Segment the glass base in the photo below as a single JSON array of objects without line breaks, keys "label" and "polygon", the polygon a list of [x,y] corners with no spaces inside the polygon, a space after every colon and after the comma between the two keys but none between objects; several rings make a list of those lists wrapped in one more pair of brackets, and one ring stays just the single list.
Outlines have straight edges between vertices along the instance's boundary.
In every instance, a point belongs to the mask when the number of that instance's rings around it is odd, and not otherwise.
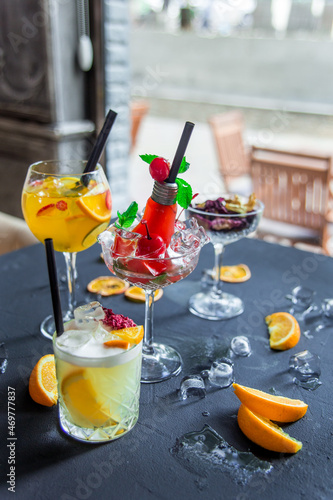
[{"label": "glass base", "polygon": [[143,346],[141,381],[143,383],[157,383],[168,379],[179,374],[182,368],[182,360],[180,354],[173,348],[162,344],[154,343],[148,347]]},{"label": "glass base", "polygon": [[189,309],[191,313],[202,318],[210,320],[224,320],[233,318],[243,313],[244,309],[244,305],[241,299],[231,294],[223,293],[220,295],[216,295],[212,293],[204,293],[200,292],[191,297],[189,303]]},{"label": "glass base", "polygon": [[67,411],[60,404],[58,405],[59,411],[59,419],[61,428],[66,434],[75,439],[82,442],[95,443],[110,442],[123,436],[134,427],[138,419],[138,411],[131,415],[129,415],[125,422],[121,422],[115,425],[102,427],[88,428],[81,427],[74,424],[68,419],[66,415]]}]

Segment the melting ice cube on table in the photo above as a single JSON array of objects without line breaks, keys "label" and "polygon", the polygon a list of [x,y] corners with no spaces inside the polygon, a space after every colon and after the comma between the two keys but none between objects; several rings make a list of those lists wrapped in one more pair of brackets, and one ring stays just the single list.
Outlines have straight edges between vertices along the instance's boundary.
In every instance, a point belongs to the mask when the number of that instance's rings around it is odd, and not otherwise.
[{"label": "melting ice cube on table", "polygon": [[194,397],[200,399],[205,398],[206,394],[205,384],[203,378],[199,375],[190,375],[184,377],[181,382],[180,387],[180,396],[182,400],[186,400],[190,397]]},{"label": "melting ice cube on table", "polygon": [[234,376],[233,363],[230,359],[226,358],[222,358],[213,362],[211,367],[206,373],[208,377],[209,382],[213,385],[222,388],[227,388],[232,384],[234,380]]},{"label": "melting ice cube on table", "polygon": [[233,353],[237,356],[248,357],[251,353],[251,346],[248,338],[244,336],[235,336],[231,341],[231,342],[230,346]]},{"label": "melting ice cube on table", "polygon": [[321,373],[320,364],[320,359],[317,355],[313,354],[307,350],[291,356],[289,362],[289,371],[293,376],[293,382],[298,385],[306,389],[310,390],[314,390],[321,385],[321,381],[319,379]]}]

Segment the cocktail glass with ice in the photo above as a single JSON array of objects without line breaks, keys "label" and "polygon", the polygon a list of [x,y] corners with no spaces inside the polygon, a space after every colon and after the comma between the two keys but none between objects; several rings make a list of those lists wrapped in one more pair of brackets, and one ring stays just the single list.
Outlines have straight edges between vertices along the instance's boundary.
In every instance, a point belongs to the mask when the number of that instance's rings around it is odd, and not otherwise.
[{"label": "cocktail glass with ice", "polygon": [[111,330],[103,322],[105,314],[99,303],[95,302],[75,309],[75,318],[65,325],[65,332],[58,337],[54,334],[53,341],[59,397],[59,415],[61,428],[65,433],[78,440],[88,442],[100,442],[109,441],[119,438],[132,429],[138,419],[139,405],[142,340],[137,343],[124,340],[124,337],[117,337],[117,330]]}]

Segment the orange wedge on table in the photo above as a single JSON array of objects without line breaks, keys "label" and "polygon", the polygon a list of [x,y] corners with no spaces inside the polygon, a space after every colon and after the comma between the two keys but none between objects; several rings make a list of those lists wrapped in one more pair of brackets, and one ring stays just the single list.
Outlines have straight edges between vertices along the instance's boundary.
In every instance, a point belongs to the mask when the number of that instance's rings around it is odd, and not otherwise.
[{"label": "orange wedge on table", "polygon": [[32,399],[39,404],[46,406],[54,406],[57,402],[58,396],[56,374],[54,355],[53,354],[49,354],[42,357],[34,367],[30,376],[29,383],[29,392]]},{"label": "orange wedge on table", "polygon": [[243,404],[253,412],[272,420],[280,422],[293,422],[303,417],[307,411],[308,405],[300,400],[292,399],[281,396],[272,395],[256,389],[251,388],[234,383],[233,386],[235,394]]},{"label": "orange wedge on table", "polygon": [[243,282],[248,280],[251,276],[251,272],[248,266],[244,264],[238,264],[240,265],[228,266],[221,266],[220,279],[226,282]]},{"label": "orange wedge on table", "polygon": [[[132,286],[125,291],[125,297],[130,300],[138,303],[145,302],[145,293],[144,289],[141,288],[136,286]],[[159,289],[154,292],[154,300],[155,302],[161,298],[163,294],[163,289]]]},{"label": "orange wedge on table", "polygon": [[278,350],[285,350],[289,349],[293,347],[297,344],[300,339],[300,328],[298,323],[296,319],[290,313],[284,312],[278,312],[271,315],[266,316],[265,320],[268,327],[270,338],[270,348]]},{"label": "orange wedge on table", "polygon": [[268,450],[284,453],[295,453],[302,448],[302,443],[293,438],[286,433],[278,426],[268,419],[253,412],[248,408],[242,404],[239,409],[237,418],[239,426],[243,433],[253,442]]},{"label": "orange wedge on table", "polygon": [[100,294],[102,296],[108,296],[121,294],[125,292],[129,286],[127,282],[119,278],[110,276],[101,276],[89,282],[87,286],[87,290],[92,293]]}]

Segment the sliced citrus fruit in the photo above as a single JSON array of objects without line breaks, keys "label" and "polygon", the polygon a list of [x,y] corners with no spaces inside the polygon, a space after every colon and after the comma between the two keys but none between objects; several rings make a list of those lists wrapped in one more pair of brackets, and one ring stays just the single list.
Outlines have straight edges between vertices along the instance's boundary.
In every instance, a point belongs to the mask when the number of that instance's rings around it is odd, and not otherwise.
[{"label": "sliced citrus fruit", "polygon": [[303,402],[304,401],[269,394],[262,391],[244,386],[234,383],[233,386],[235,394],[243,404],[253,412],[258,414],[266,418],[280,422],[293,422],[303,417],[307,411],[308,405]]},{"label": "sliced citrus fruit", "polygon": [[293,347],[297,344],[300,339],[300,328],[298,323],[294,316],[289,313],[285,312],[278,312],[273,314],[266,317],[265,320],[268,327],[270,338],[270,348],[278,350],[285,350],[289,349]]},{"label": "sliced citrus fruit", "polygon": [[108,209],[106,201],[106,193],[96,194],[91,195],[91,191],[89,194],[80,197],[76,202],[77,206],[89,217],[100,222],[105,222],[109,221],[111,217],[111,213],[110,209]]},{"label": "sliced citrus fruit", "polygon": [[110,333],[115,335],[128,342],[132,344],[136,344],[140,343],[143,338],[144,334],[144,329],[142,325],[141,325],[133,327],[129,327],[117,330],[112,330]]},{"label": "sliced citrus fruit", "polygon": [[112,340],[104,342],[105,343],[103,345],[107,348],[117,348],[128,349],[130,345],[131,344],[127,341],[122,339],[112,339]]},{"label": "sliced citrus fruit", "polygon": [[86,248],[92,246],[95,242],[96,244],[97,236],[107,228],[108,224],[108,222],[104,222],[93,229],[85,236],[82,242],[82,246]]},{"label": "sliced citrus fruit", "polygon": [[101,276],[89,282],[87,286],[87,290],[92,293],[100,294],[102,296],[108,296],[120,294],[125,292],[129,286],[127,282],[119,278],[110,276]]},{"label": "sliced citrus fruit", "polygon": [[[125,291],[125,297],[134,302],[140,303],[145,302],[145,293],[144,289],[137,286],[133,286],[131,287]],[[163,294],[163,290],[161,289],[157,289],[159,290],[154,291],[154,300],[155,302],[161,298]]]},{"label": "sliced citrus fruit", "polygon": [[46,406],[52,406],[56,404],[58,397],[56,373],[54,356],[53,354],[49,354],[42,357],[37,363],[33,369],[29,381],[29,392],[32,399],[39,404]]},{"label": "sliced citrus fruit", "polygon": [[99,427],[107,424],[111,425],[115,423],[111,416],[105,403],[101,398],[100,402],[97,392],[89,378],[88,370],[80,370],[67,376],[63,381],[61,385],[61,393],[64,402],[75,423],[84,427],[90,428],[95,427]]},{"label": "sliced citrus fruit", "polygon": [[241,430],[251,441],[268,450],[284,453],[295,453],[302,448],[302,443],[293,438],[286,433],[278,426],[268,419],[253,412],[242,403],[238,412],[238,423]]},{"label": "sliced citrus fruit", "polygon": [[243,282],[249,280],[251,276],[251,272],[248,266],[244,264],[238,264],[240,265],[228,266],[222,266],[221,268],[220,277],[222,281],[229,282]]}]

